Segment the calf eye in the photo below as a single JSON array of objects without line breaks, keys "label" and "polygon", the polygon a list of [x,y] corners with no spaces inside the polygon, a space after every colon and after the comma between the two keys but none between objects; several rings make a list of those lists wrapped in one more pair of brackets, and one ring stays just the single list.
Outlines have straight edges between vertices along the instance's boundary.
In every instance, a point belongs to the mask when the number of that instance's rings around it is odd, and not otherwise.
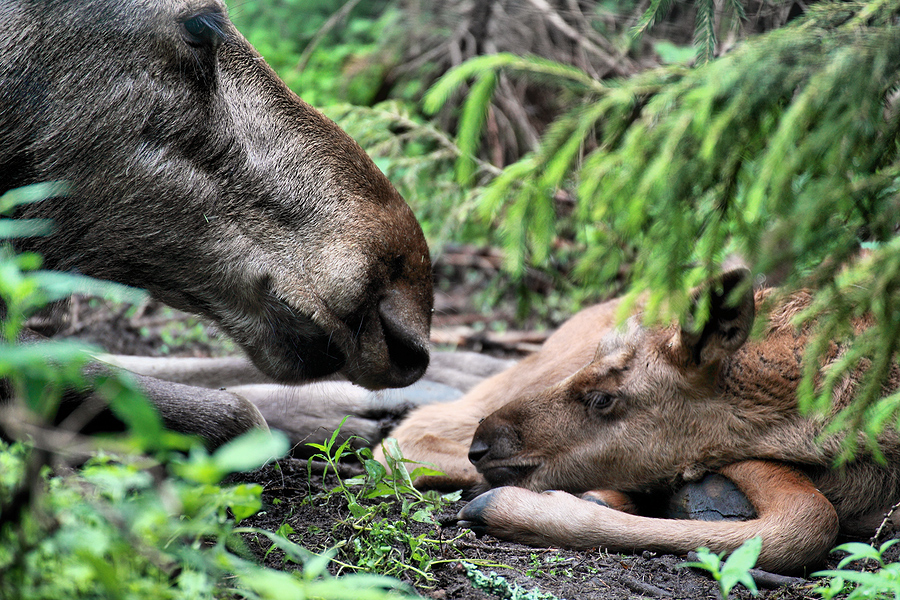
[{"label": "calf eye", "polygon": [[602,411],[606,411],[612,407],[615,401],[615,397],[608,393],[600,391],[590,391],[585,394],[584,398],[584,402],[587,407],[592,410]]}]

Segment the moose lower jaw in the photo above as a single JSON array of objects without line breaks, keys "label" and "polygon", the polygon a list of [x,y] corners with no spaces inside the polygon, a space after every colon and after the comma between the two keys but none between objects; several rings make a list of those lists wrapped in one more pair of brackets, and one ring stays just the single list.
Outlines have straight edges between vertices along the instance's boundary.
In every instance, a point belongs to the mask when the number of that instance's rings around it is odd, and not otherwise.
[{"label": "moose lower jaw", "polygon": [[268,311],[258,324],[258,335],[247,343],[241,344],[248,356],[257,368],[277,381],[285,383],[301,383],[325,377],[338,372],[345,366],[347,359],[345,354],[333,340],[333,336],[302,315],[285,306],[276,312]]},{"label": "moose lower jaw", "polygon": [[321,324],[282,301],[269,289],[263,293],[262,307],[255,314],[234,320],[213,318],[240,345],[257,368],[277,381],[290,384],[309,382],[341,372],[352,382],[372,390],[411,385],[423,375],[429,363],[427,328],[422,332],[402,325],[389,302],[383,301],[371,309],[363,311],[362,316],[345,320],[320,316],[319,321],[328,320],[328,324]]}]

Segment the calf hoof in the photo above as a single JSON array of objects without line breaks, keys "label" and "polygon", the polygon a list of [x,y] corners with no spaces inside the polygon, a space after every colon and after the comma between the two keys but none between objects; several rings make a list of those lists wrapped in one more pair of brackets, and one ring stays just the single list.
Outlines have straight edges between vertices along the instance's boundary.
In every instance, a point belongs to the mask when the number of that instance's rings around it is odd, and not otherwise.
[{"label": "calf hoof", "polygon": [[497,494],[504,488],[494,488],[476,497],[460,510],[457,516],[457,525],[471,530],[480,537],[488,532],[488,513],[493,509],[492,504],[495,502]]},{"label": "calf hoof", "polygon": [[677,491],[669,502],[665,516],[674,519],[688,519],[706,521],[738,521],[756,518],[756,511],[746,497],[732,481],[719,474],[713,473],[706,476],[698,482],[689,483]]}]

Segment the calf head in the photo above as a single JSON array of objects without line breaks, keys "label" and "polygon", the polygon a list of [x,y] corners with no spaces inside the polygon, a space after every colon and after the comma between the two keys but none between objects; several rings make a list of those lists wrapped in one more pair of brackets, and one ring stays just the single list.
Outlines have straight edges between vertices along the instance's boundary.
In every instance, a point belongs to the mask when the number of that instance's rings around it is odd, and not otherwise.
[{"label": "calf head", "polygon": [[50,269],[70,270],[145,288],[169,305],[207,316],[236,340],[260,369],[277,380],[295,382],[343,371],[352,381],[373,389],[407,385],[423,374],[428,362],[428,333],[432,300],[430,259],[424,237],[409,207],[363,151],[337,126],[291,93],[228,20],[221,0],[0,0],[0,192],[39,181],[66,181],[69,192],[21,209],[17,216],[50,218],[56,223],[53,235],[21,242],[21,248],[42,252]]},{"label": "calf head", "polygon": [[[763,443],[766,428],[774,422],[791,419],[791,399],[784,400],[777,406],[764,406],[752,401],[739,401],[734,386],[743,386],[744,375],[734,375],[746,361],[740,358],[754,319],[755,303],[745,269],[728,273],[696,297],[695,307],[708,307],[709,318],[700,330],[689,327],[645,328],[637,316],[602,338],[593,361],[562,382],[531,397],[514,400],[485,419],[476,430],[469,457],[492,487],[512,485],[536,490],[556,489],[576,493],[597,489],[613,489],[625,492],[651,492],[701,475],[708,469],[764,451],[752,446]],[[759,396],[786,396],[779,391],[763,390]]]}]

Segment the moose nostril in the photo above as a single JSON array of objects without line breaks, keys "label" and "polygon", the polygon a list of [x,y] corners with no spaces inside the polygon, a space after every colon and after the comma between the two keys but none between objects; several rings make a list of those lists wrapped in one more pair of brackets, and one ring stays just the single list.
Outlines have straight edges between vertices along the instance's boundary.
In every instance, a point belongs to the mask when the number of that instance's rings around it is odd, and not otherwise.
[{"label": "moose nostril", "polygon": [[379,307],[379,315],[390,362],[395,375],[395,387],[401,387],[412,384],[424,374],[429,364],[429,351],[426,328],[426,336],[421,336],[407,324],[406,325],[398,318],[391,302],[383,301]]},{"label": "moose nostril", "polygon": [[474,439],[469,449],[468,456],[469,460],[472,464],[477,466],[477,464],[488,452],[490,448],[485,442],[479,439]]}]

